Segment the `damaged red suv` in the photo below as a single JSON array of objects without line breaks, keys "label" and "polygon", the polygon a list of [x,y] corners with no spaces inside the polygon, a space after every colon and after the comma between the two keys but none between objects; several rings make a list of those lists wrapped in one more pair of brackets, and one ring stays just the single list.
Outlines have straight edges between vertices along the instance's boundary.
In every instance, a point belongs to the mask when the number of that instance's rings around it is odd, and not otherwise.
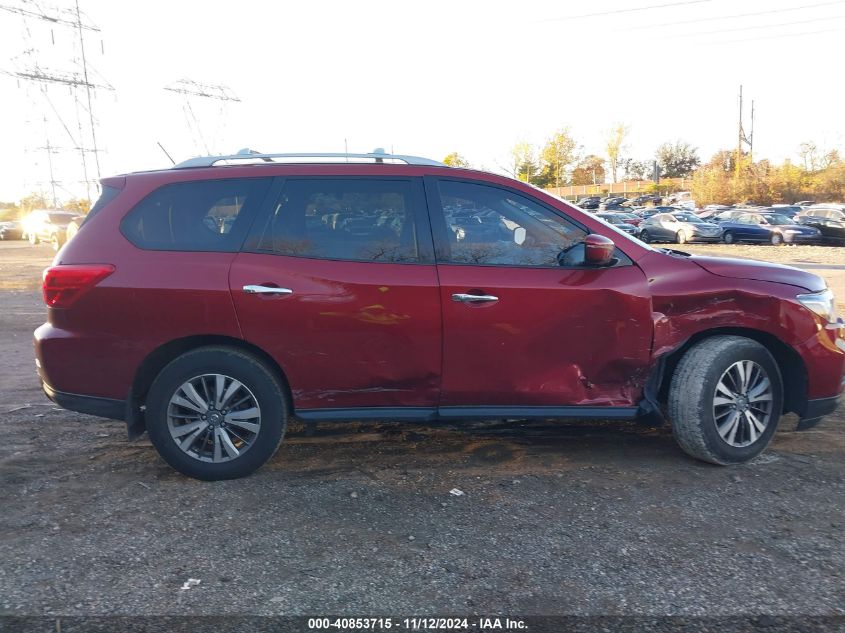
[{"label": "damaged red suv", "polygon": [[596,217],[521,182],[484,172],[450,168],[431,160],[380,153],[353,155],[266,155],[246,152],[231,156],[192,159],[173,168],[103,179],[103,194],[74,239],[61,249],[42,281],[49,320],[34,332],[38,371],[48,398],[67,409],[127,421],[130,438],[146,431],[164,460],[182,473],[208,481],[243,476],[264,465],[280,445],[288,420],[437,420],[515,418],[615,418],[661,423],[666,415],[680,446],[692,456],[716,464],[736,464],[755,457],[768,445],[783,412],[796,412],[805,429],[836,408],[845,369],[845,327],[836,315],[833,295],[819,276],[785,266],[684,254],[643,244]]}]

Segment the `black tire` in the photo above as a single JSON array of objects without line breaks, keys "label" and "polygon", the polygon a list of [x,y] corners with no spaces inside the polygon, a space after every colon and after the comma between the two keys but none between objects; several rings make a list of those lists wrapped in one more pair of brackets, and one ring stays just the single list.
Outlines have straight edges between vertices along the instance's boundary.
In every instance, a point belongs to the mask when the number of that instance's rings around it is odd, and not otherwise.
[{"label": "black tire", "polygon": [[51,237],[50,243],[53,250],[57,252],[61,248],[62,244],[61,240],[59,238],[58,234],[53,234]]},{"label": "black tire", "polygon": [[[714,464],[723,465],[737,464],[749,461],[761,453],[768,445],[776,429],[782,413],[783,401],[783,391],[781,375],[777,364],[767,349],[755,341],[739,336],[715,336],[697,343],[687,351],[675,369],[670,386],[668,406],[674,437],[684,451],[697,459]],[[771,414],[767,424],[756,440],[746,446],[733,446],[719,434],[714,413],[714,401],[717,385],[727,369],[739,361],[751,361],[764,370],[771,385]]]},{"label": "black tire", "polygon": [[34,234],[30,234],[26,237],[31,245],[37,245],[39,242],[39,238]]},{"label": "black tire", "polygon": [[[282,440],[291,409],[286,390],[276,375],[262,361],[243,351],[223,346],[209,346],[190,351],[170,362],[155,379],[146,398],[146,425],[151,441],[163,459],[176,470],[188,476],[209,481],[239,478],[250,474],[259,468],[274,455]],[[183,451],[171,435],[168,425],[168,408],[172,397],[185,382],[198,375],[217,373],[234,378],[248,388],[257,401],[261,413],[259,431],[243,454],[228,461],[217,463],[200,460]]]},{"label": "black tire", "polygon": [[723,240],[725,244],[734,244],[735,242],[733,233],[729,231],[726,231],[723,236]]},{"label": "black tire", "polygon": [[679,244],[683,244],[687,241],[685,233],[682,231],[678,231],[676,234],[676,243]]},{"label": "black tire", "polygon": [[650,243],[651,239],[651,238],[648,232],[648,231],[643,230],[640,234],[640,238],[643,242],[648,243]]},{"label": "black tire", "polygon": [[780,245],[784,242],[784,238],[783,237],[780,233],[776,232],[774,232],[771,237],[771,244],[775,246]]}]

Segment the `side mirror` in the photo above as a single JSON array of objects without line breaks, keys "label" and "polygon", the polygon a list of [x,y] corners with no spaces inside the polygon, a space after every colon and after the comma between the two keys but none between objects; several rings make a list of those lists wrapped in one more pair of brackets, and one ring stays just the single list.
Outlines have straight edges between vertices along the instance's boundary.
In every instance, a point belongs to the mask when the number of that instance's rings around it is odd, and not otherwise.
[{"label": "side mirror", "polygon": [[584,249],[584,260],[587,265],[594,266],[606,266],[612,263],[615,246],[614,242],[607,237],[597,234],[589,234],[583,239]]},{"label": "side mirror", "polygon": [[526,229],[522,227],[517,227],[513,229],[513,239],[514,243],[521,246],[525,242],[527,235]]}]

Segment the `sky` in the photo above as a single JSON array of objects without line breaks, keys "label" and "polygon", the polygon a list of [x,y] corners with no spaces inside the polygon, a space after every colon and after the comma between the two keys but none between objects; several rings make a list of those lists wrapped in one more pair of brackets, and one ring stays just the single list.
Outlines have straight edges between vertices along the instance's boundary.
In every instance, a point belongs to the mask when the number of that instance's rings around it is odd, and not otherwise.
[{"label": "sky", "polygon": [[[557,2],[540,0],[300,1],[148,0],[142,4],[102,0],[79,0],[85,23],[100,29],[84,31],[90,82],[113,89],[95,88],[91,103],[97,137],[99,169],[89,151],[84,166],[89,178],[170,166],[162,145],[177,162],[196,155],[233,153],[245,146],[267,152],[370,151],[376,147],[438,159],[455,150],[477,167],[503,173],[512,147],[521,140],[541,145],[557,128],[568,127],[585,153],[603,154],[608,130],[617,122],[631,126],[624,156],[649,161],[660,143],[681,139],[697,147],[702,158],[736,146],[739,85],[744,85],[747,129],[750,124],[750,101],[755,100],[755,158],[797,161],[798,144],[811,140],[824,150],[845,146],[844,84],[840,79],[845,0],[602,0]],[[32,191],[51,192],[47,144],[64,149],[49,153],[59,200],[86,194],[81,153],[68,148],[92,147],[87,95],[63,85],[29,83],[11,75],[36,67],[51,74],[81,72],[78,33],[72,28],[0,9],[0,140],[0,201],[16,200]],[[183,79],[226,86],[240,101],[190,98],[164,89]],[[73,6],[72,1],[3,0],[0,5],[57,15]]]}]

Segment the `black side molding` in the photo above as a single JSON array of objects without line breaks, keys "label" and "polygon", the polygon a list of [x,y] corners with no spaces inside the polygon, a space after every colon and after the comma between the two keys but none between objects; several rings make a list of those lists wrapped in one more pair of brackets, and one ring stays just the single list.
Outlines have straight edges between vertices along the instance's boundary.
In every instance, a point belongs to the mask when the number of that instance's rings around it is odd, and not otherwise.
[{"label": "black side molding", "polygon": [[112,419],[125,421],[127,408],[126,401],[106,398],[72,394],[55,390],[46,383],[42,382],[42,389],[48,398],[60,407],[77,412]]},{"label": "black side molding", "polygon": [[441,420],[529,419],[635,419],[642,411],[637,407],[567,406],[560,407],[547,406],[455,406],[434,408],[414,407],[331,408],[327,409],[296,409],[295,416],[304,421],[357,421],[388,420],[422,422]]}]

